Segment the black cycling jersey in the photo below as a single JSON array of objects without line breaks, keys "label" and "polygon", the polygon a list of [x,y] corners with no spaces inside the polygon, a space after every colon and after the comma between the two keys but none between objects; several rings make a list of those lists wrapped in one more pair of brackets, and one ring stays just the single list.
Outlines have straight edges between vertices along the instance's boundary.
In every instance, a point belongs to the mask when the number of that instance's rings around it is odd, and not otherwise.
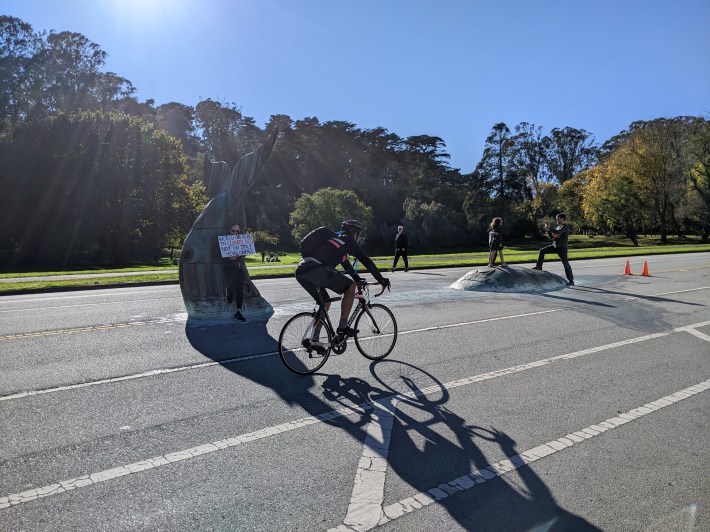
[{"label": "black cycling jersey", "polygon": [[385,280],[373,262],[363,251],[357,242],[351,237],[344,233],[338,233],[337,236],[333,237],[317,247],[309,256],[317,260],[322,264],[333,268],[340,264],[352,277],[358,277],[347,256],[351,255],[359,260],[362,265],[375,277],[378,282],[382,283]]}]

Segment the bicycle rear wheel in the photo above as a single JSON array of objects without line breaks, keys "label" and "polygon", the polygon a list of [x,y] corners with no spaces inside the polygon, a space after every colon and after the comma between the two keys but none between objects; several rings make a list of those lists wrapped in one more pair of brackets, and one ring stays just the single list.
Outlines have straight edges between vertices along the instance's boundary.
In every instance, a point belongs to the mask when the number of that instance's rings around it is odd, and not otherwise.
[{"label": "bicycle rear wheel", "polygon": [[363,308],[357,318],[354,327],[360,331],[354,338],[356,347],[364,357],[373,360],[379,360],[385,358],[394,348],[397,338],[397,324],[393,313],[385,306],[381,304],[373,304],[367,309]]},{"label": "bicycle rear wheel", "polygon": [[[332,333],[323,320],[315,317],[314,313],[303,312],[296,315],[287,321],[280,333],[278,346],[281,360],[289,370],[302,375],[313,373],[324,365],[330,353],[332,344]],[[324,349],[315,349],[311,343],[315,336],[316,325],[320,325],[319,336]]]}]

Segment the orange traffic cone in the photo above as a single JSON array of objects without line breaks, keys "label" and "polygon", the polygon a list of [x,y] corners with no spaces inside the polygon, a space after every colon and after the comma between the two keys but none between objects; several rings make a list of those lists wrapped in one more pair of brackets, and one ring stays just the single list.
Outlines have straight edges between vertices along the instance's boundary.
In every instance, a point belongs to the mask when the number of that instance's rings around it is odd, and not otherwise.
[{"label": "orange traffic cone", "polygon": [[633,275],[631,272],[629,259],[627,259],[623,275]]},{"label": "orange traffic cone", "polygon": [[644,261],[644,264],[641,275],[644,276],[650,276],[649,272],[648,267],[647,261]]}]

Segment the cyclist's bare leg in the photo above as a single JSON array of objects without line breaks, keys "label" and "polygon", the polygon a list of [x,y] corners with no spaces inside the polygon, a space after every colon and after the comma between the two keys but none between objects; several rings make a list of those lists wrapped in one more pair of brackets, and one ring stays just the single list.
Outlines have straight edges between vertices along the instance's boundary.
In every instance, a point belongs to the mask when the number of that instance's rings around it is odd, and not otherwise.
[{"label": "cyclist's bare leg", "polygon": [[325,320],[325,315],[328,311],[330,307],[331,303],[330,302],[326,302],[321,310],[319,314],[321,321],[317,322],[313,329],[312,338],[313,341],[318,341],[320,337],[320,332],[322,328],[323,324]]},{"label": "cyclist's bare leg", "polygon": [[354,298],[356,287],[355,283],[352,283],[343,295],[341,306],[341,315],[340,322],[342,323],[347,321],[354,302]]}]

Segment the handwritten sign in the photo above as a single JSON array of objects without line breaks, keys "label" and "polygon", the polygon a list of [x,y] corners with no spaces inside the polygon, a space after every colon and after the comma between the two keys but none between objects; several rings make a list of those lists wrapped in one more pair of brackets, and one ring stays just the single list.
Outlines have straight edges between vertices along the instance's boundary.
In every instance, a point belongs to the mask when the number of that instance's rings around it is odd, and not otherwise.
[{"label": "handwritten sign", "polygon": [[230,235],[218,236],[221,255],[224,259],[226,257],[252,255],[256,253],[252,234],[240,234],[238,235]]}]

